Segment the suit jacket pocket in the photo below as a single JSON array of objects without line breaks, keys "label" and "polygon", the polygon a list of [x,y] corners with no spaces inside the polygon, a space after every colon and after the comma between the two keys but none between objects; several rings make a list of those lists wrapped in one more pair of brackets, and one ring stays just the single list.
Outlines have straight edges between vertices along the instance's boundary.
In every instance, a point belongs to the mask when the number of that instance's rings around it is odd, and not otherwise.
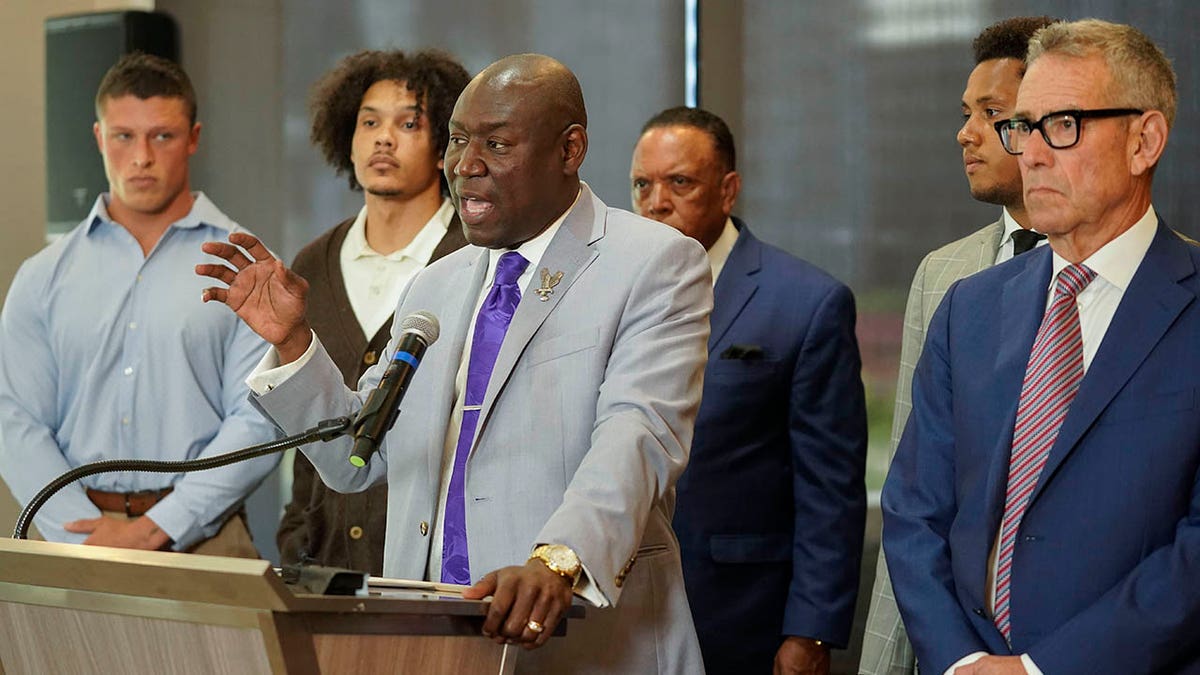
[{"label": "suit jacket pocket", "polygon": [[792,535],[784,533],[769,533],[771,534],[715,535],[710,536],[710,552],[714,561],[721,563],[743,563],[786,562],[792,560]]},{"label": "suit jacket pocket", "polygon": [[738,385],[765,381],[771,378],[780,366],[780,361],[771,360],[716,359],[708,362],[705,374],[706,381],[718,382]]},{"label": "suit jacket pocket", "polygon": [[530,365],[536,365],[553,360],[581,351],[595,347],[598,341],[599,332],[595,327],[585,330],[554,336],[541,341],[536,341],[529,346],[528,358]]},{"label": "suit jacket pocket", "polygon": [[1145,394],[1125,394],[1114,400],[1098,421],[1098,424],[1108,424],[1142,420],[1154,416],[1192,410],[1195,404],[1195,388],[1186,388],[1168,392],[1156,392]]}]

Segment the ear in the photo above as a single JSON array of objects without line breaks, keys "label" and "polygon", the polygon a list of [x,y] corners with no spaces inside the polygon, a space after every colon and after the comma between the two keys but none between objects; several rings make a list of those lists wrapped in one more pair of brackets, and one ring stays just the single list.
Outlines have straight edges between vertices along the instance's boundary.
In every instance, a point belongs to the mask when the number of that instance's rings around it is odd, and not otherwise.
[{"label": "ear", "polygon": [[98,151],[103,154],[104,150],[104,146],[100,122],[96,121],[93,125],[93,132]]},{"label": "ear", "polygon": [[196,152],[198,148],[202,124],[196,122],[189,131],[188,148],[188,155],[191,156]]},{"label": "ear", "polygon": [[1128,143],[1128,151],[1131,175],[1138,176],[1153,170],[1164,150],[1169,134],[1169,130],[1165,117],[1159,110],[1146,111],[1139,119],[1131,122]]},{"label": "ear", "polygon": [[562,158],[564,165],[564,173],[568,175],[577,175],[586,155],[588,144],[587,131],[581,124],[571,124],[562,134]]},{"label": "ear", "polygon": [[740,175],[735,171],[729,171],[721,180],[720,186],[723,212],[727,217],[731,214],[737,198],[740,192],[741,182]]}]

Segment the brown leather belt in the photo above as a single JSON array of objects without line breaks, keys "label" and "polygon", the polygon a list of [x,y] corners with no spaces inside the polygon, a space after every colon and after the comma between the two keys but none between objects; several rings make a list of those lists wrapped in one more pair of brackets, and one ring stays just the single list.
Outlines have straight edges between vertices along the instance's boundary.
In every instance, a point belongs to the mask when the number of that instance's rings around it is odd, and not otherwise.
[{"label": "brown leather belt", "polygon": [[100,510],[114,512],[123,512],[130,517],[140,517],[166,496],[172,492],[172,488],[166,488],[162,490],[151,490],[126,493],[107,492],[90,489],[86,489],[87,496]]}]

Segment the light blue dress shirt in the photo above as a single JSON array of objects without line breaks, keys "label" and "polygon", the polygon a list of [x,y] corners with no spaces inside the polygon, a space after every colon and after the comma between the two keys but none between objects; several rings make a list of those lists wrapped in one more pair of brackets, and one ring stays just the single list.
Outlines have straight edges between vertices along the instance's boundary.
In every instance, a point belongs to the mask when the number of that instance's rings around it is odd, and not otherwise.
[{"label": "light blue dress shirt", "polygon": [[[24,262],[13,281],[0,318],[0,474],[23,506],[46,484],[71,468],[98,460],[120,458],[179,460],[208,457],[277,438],[276,429],[249,404],[245,380],[268,346],[223,304],[200,301],[206,278],[193,274],[195,264],[213,261],[200,250],[203,242],[227,239],[229,232],[242,230],[200,192],[189,214],[169,227],[148,256],[132,235],[109,218],[102,194],[87,218],[69,234]],[[78,543],[87,537],[63,530],[65,522],[99,516],[99,510],[87,499],[84,487],[120,493],[173,486],[175,490],[146,513],[172,538],[176,551],[216,534],[224,519],[274,467],[278,454],[211,470],[186,474],[110,473],[89,477],[63,489],[42,508],[34,523],[48,540]]]}]

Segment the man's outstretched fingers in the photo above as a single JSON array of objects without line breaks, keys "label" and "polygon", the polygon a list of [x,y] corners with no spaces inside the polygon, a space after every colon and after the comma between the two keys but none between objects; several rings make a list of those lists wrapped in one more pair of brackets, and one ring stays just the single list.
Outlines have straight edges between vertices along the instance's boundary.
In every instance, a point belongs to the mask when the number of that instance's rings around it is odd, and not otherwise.
[{"label": "man's outstretched fingers", "polygon": [[256,237],[247,233],[241,232],[230,233],[229,240],[246,251],[255,261],[260,262],[273,259],[274,257],[261,241]]}]

